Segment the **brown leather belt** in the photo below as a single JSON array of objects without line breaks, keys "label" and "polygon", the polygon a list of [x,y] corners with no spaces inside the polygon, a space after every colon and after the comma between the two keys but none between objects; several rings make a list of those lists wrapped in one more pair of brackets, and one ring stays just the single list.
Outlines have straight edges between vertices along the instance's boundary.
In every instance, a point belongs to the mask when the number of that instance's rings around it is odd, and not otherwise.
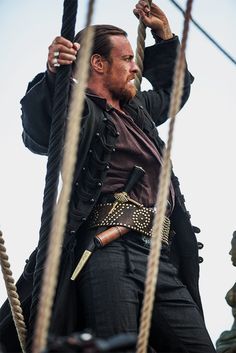
[{"label": "brown leather belt", "polygon": [[[102,226],[123,226],[137,231],[150,237],[152,236],[152,229],[153,221],[155,213],[155,209],[149,208],[143,206],[141,207],[135,204],[126,202],[127,203],[118,203],[113,211],[111,213],[114,203],[102,203],[97,205],[92,212],[89,218],[89,223],[88,221],[89,228],[92,228]],[[170,221],[168,217],[165,217],[162,232],[162,241],[167,244],[169,239],[170,229]]]}]

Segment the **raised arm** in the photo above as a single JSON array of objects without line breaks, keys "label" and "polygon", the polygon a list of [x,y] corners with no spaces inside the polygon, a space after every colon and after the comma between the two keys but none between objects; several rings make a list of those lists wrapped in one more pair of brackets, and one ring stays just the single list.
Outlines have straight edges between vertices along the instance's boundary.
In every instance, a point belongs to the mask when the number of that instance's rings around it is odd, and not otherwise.
[{"label": "raised arm", "polygon": [[[146,27],[150,28],[155,41],[155,45],[145,48],[144,54],[143,75],[152,85],[153,89],[147,92],[138,93],[138,95],[146,109],[152,117],[156,125],[159,125],[166,121],[168,117],[168,112],[172,87],[177,50],[179,46],[179,41],[177,36],[172,33],[167,17],[163,11],[156,5],[152,3],[150,10],[146,2],[141,0],[139,1],[134,10],[134,14],[143,21]],[[193,76],[188,71],[186,66],[184,88],[182,98],[181,107],[184,105],[188,98],[190,93],[190,86],[193,81]]]},{"label": "raised arm", "polygon": [[22,133],[24,144],[33,152],[39,154],[47,154],[50,132],[53,101],[54,86],[57,67],[63,65],[68,65],[75,61],[77,52],[79,49],[79,43],[71,43],[71,42],[62,37],[56,37],[48,48],[47,71],[39,74],[29,83],[25,96],[21,100],[22,113],[23,135]]}]

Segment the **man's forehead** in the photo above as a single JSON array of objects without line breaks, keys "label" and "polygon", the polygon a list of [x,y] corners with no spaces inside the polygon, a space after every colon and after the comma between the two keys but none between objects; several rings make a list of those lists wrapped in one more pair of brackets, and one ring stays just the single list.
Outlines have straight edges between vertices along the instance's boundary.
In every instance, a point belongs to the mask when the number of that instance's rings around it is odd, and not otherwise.
[{"label": "man's forehead", "polygon": [[113,35],[115,36],[111,36],[111,40],[113,48],[112,49],[112,54],[121,56],[128,55],[133,55],[133,51],[131,45],[129,41],[125,36],[119,35]]}]

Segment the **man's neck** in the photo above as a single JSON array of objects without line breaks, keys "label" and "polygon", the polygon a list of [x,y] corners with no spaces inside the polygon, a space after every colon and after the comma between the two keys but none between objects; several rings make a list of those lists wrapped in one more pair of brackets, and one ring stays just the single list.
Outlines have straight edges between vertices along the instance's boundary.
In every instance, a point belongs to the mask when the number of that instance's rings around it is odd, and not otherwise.
[{"label": "man's neck", "polygon": [[94,82],[89,82],[87,88],[96,95],[102,98],[106,99],[107,103],[116,109],[122,111],[119,100],[113,98],[110,93],[106,88],[101,85]]}]

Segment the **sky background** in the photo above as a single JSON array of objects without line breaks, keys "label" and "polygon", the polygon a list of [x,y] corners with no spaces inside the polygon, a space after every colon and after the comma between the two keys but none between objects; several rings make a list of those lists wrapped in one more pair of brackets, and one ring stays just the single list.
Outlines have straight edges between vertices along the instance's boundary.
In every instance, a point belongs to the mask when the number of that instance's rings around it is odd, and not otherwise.
[{"label": "sky background", "polygon": [[[236,269],[232,266],[229,253],[232,234],[236,227],[235,207],[236,195],[236,169],[235,165],[236,135],[236,66],[215,47],[191,24],[186,53],[189,69],[195,77],[190,98],[177,117],[172,155],[175,172],[179,178],[193,224],[202,229],[197,239],[205,244],[199,254],[205,259],[201,266],[200,287],[207,327],[214,343],[222,331],[230,329],[233,322],[230,308],[226,303],[224,297],[235,282]],[[18,278],[23,269],[25,261],[36,246],[38,241],[47,158],[33,154],[24,147],[21,138],[20,100],[24,94],[28,83],[37,73],[45,70],[48,47],[54,38],[60,33],[62,19],[63,1],[0,0],[0,41],[1,45],[0,66],[0,101],[1,113],[0,136],[0,228],[3,232],[14,278]],[[199,23],[227,50],[236,58],[236,23],[235,19],[236,7],[236,0],[196,0],[193,5],[192,17]],[[138,22],[132,12],[136,2],[132,0],[96,0],[93,23],[107,23],[116,25],[125,29],[134,48],[136,48],[137,28]],[[183,25],[183,16],[169,0],[161,0],[156,2],[167,15],[173,32],[181,37]],[[87,4],[87,0],[81,0],[79,4],[76,32],[84,26]],[[0,304],[6,299],[4,281],[0,277]],[[168,128],[168,123],[160,129],[161,136],[166,139]],[[146,45],[154,44],[152,38],[148,31]],[[142,88],[147,90],[150,86],[144,80]],[[185,8],[185,1],[178,0],[180,4]]]}]

